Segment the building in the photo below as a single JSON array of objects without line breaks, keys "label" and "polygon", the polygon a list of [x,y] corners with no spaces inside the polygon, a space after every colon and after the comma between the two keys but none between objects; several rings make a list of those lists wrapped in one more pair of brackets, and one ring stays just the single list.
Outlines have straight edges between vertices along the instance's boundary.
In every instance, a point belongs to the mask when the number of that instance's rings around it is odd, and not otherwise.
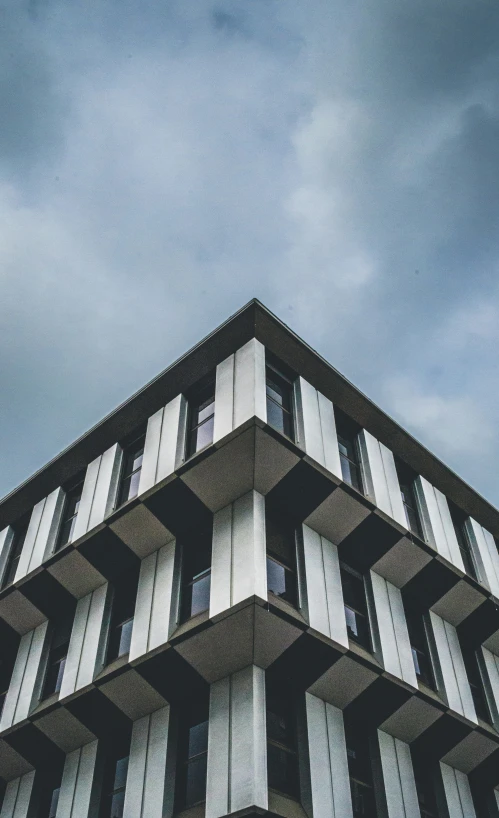
[{"label": "building", "polygon": [[499,817],[499,587],[499,513],[363,395],[256,300],[252,302],[0,503],[0,689],[3,702],[0,724],[0,772],[4,791],[1,818],[215,818],[269,814],[290,818],[485,818]]}]

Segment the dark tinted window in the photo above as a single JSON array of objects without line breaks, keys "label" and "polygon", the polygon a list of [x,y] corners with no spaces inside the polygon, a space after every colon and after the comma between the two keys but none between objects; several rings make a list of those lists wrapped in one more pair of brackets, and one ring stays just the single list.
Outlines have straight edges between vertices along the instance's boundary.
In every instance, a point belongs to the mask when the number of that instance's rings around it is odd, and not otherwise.
[{"label": "dark tinted window", "polygon": [[213,443],[215,403],[215,382],[214,378],[210,376],[207,380],[199,385],[188,398],[189,409],[188,416],[188,426],[187,457]]},{"label": "dark tinted window", "polygon": [[396,460],[396,467],[401,493],[404,510],[408,529],[420,536],[422,536],[418,507],[417,506],[414,484],[417,475],[408,465],[399,460]]},{"label": "dark tinted window", "polygon": [[120,657],[129,653],[132,634],[137,588],[137,578],[134,574],[123,578],[122,582],[114,588],[110,621],[106,662],[109,663]]},{"label": "dark tinted window", "polygon": [[369,738],[366,732],[356,725],[345,725],[345,735],[353,812],[354,818],[376,818],[377,815],[373,782],[372,767]]},{"label": "dark tinted window", "polygon": [[473,552],[465,527],[467,516],[463,511],[450,501],[448,501],[449,508],[456,536],[465,570],[467,574],[477,580],[478,578]]},{"label": "dark tinted window", "polygon": [[428,640],[425,617],[420,611],[406,606],[406,619],[413,658],[417,679],[428,687],[435,690],[436,686]]},{"label": "dark tinted window", "polygon": [[185,621],[198,614],[209,609],[211,582],[211,553],[212,549],[211,532],[206,532],[196,540],[184,544],[182,550],[182,578],[181,601],[181,621]]},{"label": "dark tinted window", "polygon": [[177,810],[188,808],[205,801],[206,797],[207,754],[208,746],[208,707],[198,705],[181,714],[179,721],[177,767],[176,798]]},{"label": "dark tinted window", "polygon": [[103,784],[99,818],[122,818],[124,810],[125,793],[129,761],[129,755],[120,753],[109,756],[106,762]]},{"label": "dark tinted window", "polygon": [[14,581],[27,532],[30,517],[26,516],[18,523],[13,526],[13,536],[6,564],[1,587],[6,587]]},{"label": "dark tinted window", "polygon": [[72,540],[83,489],[84,479],[85,478],[81,477],[76,480],[74,484],[66,490],[61,523],[55,549],[57,551]]},{"label": "dark tinted window", "polygon": [[348,483],[362,493],[363,487],[358,452],[357,436],[361,428],[340,411],[335,409],[335,415],[338,443],[343,480]]},{"label": "dark tinted window", "polygon": [[269,592],[285,600],[293,605],[297,605],[296,549],[296,529],[294,523],[284,515],[267,509],[266,518],[267,575],[267,584]]},{"label": "dark tinted window", "polygon": [[294,798],[299,798],[299,781],[296,736],[296,721],[295,708],[292,694],[280,685],[277,689],[267,684],[266,705],[267,733],[267,749],[268,783],[269,787]]},{"label": "dark tinted window", "polygon": [[122,469],[118,494],[117,505],[118,507],[137,496],[138,495],[140,478],[143,460],[145,441],[145,431],[142,429],[135,433],[132,437],[123,443],[123,456]]},{"label": "dark tinted window", "polygon": [[43,781],[40,793],[38,805],[36,812],[36,818],[56,818],[56,815],[60,792],[60,778],[57,782]]},{"label": "dark tinted window", "polygon": [[431,764],[421,759],[413,759],[413,768],[417,794],[421,818],[438,818],[438,811],[435,787],[435,776],[436,772],[433,768]]},{"label": "dark tinted window", "polygon": [[266,388],[267,420],[268,424],[294,441],[293,398],[293,384],[292,380],[277,369],[271,364],[267,364],[266,371]]},{"label": "dark tinted window", "polygon": [[488,705],[478,658],[477,652],[471,648],[466,646],[462,646],[462,653],[476,713],[479,718],[488,723],[491,723],[491,716]]},{"label": "dark tinted window", "polygon": [[56,623],[51,631],[49,636],[50,644],[48,655],[47,664],[41,698],[44,699],[60,691],[67,657],[72,626],[72,618],[68,617]]},{"label": "dark tinted window", "polygon": [[369,621],[365,583],[363,577],[353,569],[343,564],[341,566],[341,575],[345,614],[348,637],[370,651],[372,648]]}]

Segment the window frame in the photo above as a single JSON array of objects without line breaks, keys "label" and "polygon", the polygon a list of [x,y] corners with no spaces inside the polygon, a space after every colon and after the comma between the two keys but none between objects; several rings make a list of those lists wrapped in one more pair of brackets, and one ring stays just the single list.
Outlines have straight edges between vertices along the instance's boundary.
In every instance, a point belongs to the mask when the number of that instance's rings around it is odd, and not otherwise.
[{"label": "window frame", "polygon": [[[130,741],[120,743],[120,747],[109,748],[104,760],[104,764],[98,811],[98,818],[111,818],[111,810],[113,806],[113,800],[116,795],[125,794],[128,780],[130,753]],[[123,785],[116,786],[117,767],[119,763],[126,760],[126,773]],[[123,795],[123,806],[125,800]]]},{"label": "window frame", "polygon": [[[62,686],[74,621],[74,616],[69,615],[50,625],[47,642],[43,676],[40,688],[39,702],[43,702],[55,695],[59,695]],[[57,669],[56,675],[50,671]],[[50,688],[48,688],[50,680]]]},{"label": "window frame", "polygon": [[478,719],[490,726],[494,726],[494,716],[491,706],[489,696],[487,690],[487,682],[480,659],[479,651],[470,646],[461,644],[461,650],[466,673],[467,680],[469,685],[476,714]]},{"label": "window frame", "polygon": [[12,526],[12,536],[0,584],[0,592],[14,583],[25,542],[31,517],[30,513],[24,516]]},{"label": "window frame", "polygon": [[[215,404],[216,398],[216,373],[209,373],[191,388],[186,395],[187,405],[187,416],[185,440],[185,460],[189,459],[213,444],[215,415],[216,408]],[[197,445],[197,431],[211,422],[211,439],[201,446]],[[199,418],[200,413],[212,405],[212,412],[200,421]],[[196,433],[196,445],[193,445],[194,436]],[[193,421],[196,415],[196,422]],[[208,398],[204,397],[206,395],[210,396]]]},{"label": "window frame", "polygon": [[470,539],[466,530],[466,522],[468,515],[463,511],[452,501],[448,500],[448,506],[456,538],[464,568],[467,575],[479,583],[481,582],[478,562],[475,553],[472,542]]},{"label": "window frame", "polygon": [[[270,427],[281,434],[289,440],[296,443],[297,439],[297,415],[296,386],[297,376],[280,363],[267,354],[265,364],[265,390],[267,422]],[[279,403],[269,394],[268,387],[268,382],[272,377],[277,378],[276,386],[279,386],[279,380],[285,388],[289,405],[289,407]],[[283,417],[282,430],[270,422],[268,408],[269,401],[277,407],[279,411],[284,412]],[[287,416],[290,434],[285,431],[286,425],[284,422]],[[277,394],[276,390],[272,390]]]},{"label": "window frame", "polygon": [[[184,540],[180,545],[180,574],[178,609],[177,622],[181,625],[202,614],[209,611],[211,588],[212,558],[212,529],[200,532],[195,541]],[[192,613],[192,591],[195,586],[209,578],[207,607]],[[194,574],[189,570],[197,556],[205,558],[206,567]],[[190,612],[187,614],[187,600],[190,593]],[[194,551],[198,547],[198,554]]]},{"label": "window frame", "polygon": [[[345,618],[347,629],[347,638],[368,652],[373,654],[375,649],[375,635],[369,601],[369,594],[367,584],[367,575],[362,573],[343,561],[340,561],[340,575]],[[347,603],[344,591],[345,584],[343,578],[345,573],[350,575],[356,580],[362,582],[365,602],[365,612],[358,610]],[[364,644],[360,639],[356,639],[355,635],[351,636],[348,625],[348,617],[346,611],[347,608],[357,616],[365,619],[367,627],[367,636],[368,646]]]},{"label": "window frame", "polygon": [[[424,538],[421,512],[418,501],[415,486],[415,481],[418,476],[416,472],[406,463],[399,458],[395,457],[395,463],[398,482],[408,531],[423,540]],[[411,512],[414,518],[414,527],[411,521]]]},{"label": "window frame", "polygon": [[[300,760],[298,718],[298,705],[294,691],[281,682],[272,682],[267,679],[266,684],[265,709],[266,727],[267,762],[267,785],[269,790],[287,798],[291,799],[300,803],[301,799],[300,772]],[[287,789],[280,788],[271,783],[271,759],[273,755],[270,751],[270,747],[282,753],[287,760],[286,767],[289,761],[291,769],[291,779],[295,785]],[[268,714],[272,714],[279,720],[288,718],[289,740],[282,740],[271,736],[269,727],[271,722]],[[289,776],[289,769],[286,769],[285,778]]]},{"label": "window frame", "polygon": [[[265,511],[265,544],[266,568],[267,598],[281,600],[298,611],[301,607],[299,546],[300,540],[299,527],[290,515],[286,514],[275,508],[270,508],[266,502]],[[284,595],[289,593],[286,587],[287,583],[284,583],[285,590],[283,594],[279,594],[270,588],[269,575],[269,562],[282,569],[284,578],[291,576],[292,587],[291,592],[291,599]],[[283,539],[289,538],[289,543],[291,555],[291,564],[287,563],[283,555],[272,550],[269,546],[269,532],[273,529],[284,533]]]},{"label": "window frame", "polygon": [[[377,792],[375,771],[374,769],[373,746],[372,738],[368,730],[363,734],[360,724],[349,722],[345,719],[345,746],[347,758],[349,786],[351,795],[352,809],[354,818],[363,814],[355,811],[354,785],[356,784],[370,792],[372,803],[373,811],[369,812],[366,818],[377,818],[378,814]],[[352,753],[358,748],[360,748],[360,753],[361,763],[367,762],[367,766],[369,774],[367,780],[363,780],[352,771],[353,764],[350,760],[352,757]]]},{"label": "window frame", "polygon": [[[139,490],[140,476],[143,466],[143,460],[145,449],[147,429],[142,426],[133,431],[120,445],[122,452],[116,495],[115,511],[139,495]],[[139,480],[136,493],[129,495],[132,478],[137,474],[139,475]],[[139,455],[141,458],[140,466],[134,469],[133,464]],[[128,496],[125,497],[125,485],[127,481],[130,481]],[[128,473],[128,464],[131,463],[132,467]]]},{"label": "window frame", "polygon": [[[365,496],[366,490],[362,467],[361,453],[359,444],[358,437],[362,429],[356,422],[335,406],[334,408],[335,421],[341,472],[343,481],[360,493]],[[357,485],[348,478],[344,464],[345,459],[349,465],[349,471],[353,469],[353,473],[356,477]],[[345,448],[351,447],[353,457],[342,452],[341,445]],[[347,443],[346,447],[342,441]]]},{"label": "window frame", "polygon": [[[438,671],[435,660],[435,651],[432,650],[430,625],[428,613],[419,609],[415,605],[404,604],[404,611],[416,678],[418,683],[438,694],[440,689]],[[429,676],[425,672],[418,674],[414,653],[423,656],[425,662],[429,667]],[[420,634],[424,641],[424,649],[412,642],[418,643]]]},{"label": "window frame", "polygon": [[[138,577],[134,572],[124,576],[118,585],[113,585],[111,591],[112,595],[110,605],[103,665],[105,667],[129,654],[132,638],[138,587]],[[132,623],[128,639],[128,650],[119,652],[114,656],[114,645],[118,643],[118,651],[120,646],[124,626],[130,622]],[[119,630],[120,639],[112,638]],[[132,616],[129,613],[133,610]]]},{"label": "window frame", "polygon": [[[70,543],[72,540],[82,498],[86,474],[81,472],[64,490],[64,499],[60,516],[57,535],[54,546],[53,553],[57,553]],[[75,507],[70,515],[67,514],[71,503],[76,500]],[[63,540],[65,529],[69,522],[69,532],[67,537]]]},{"label": "window frame", "polygon": [[[209,713],[209,702],[202,700],[189,707],[186,706],[177,713],[177,737],[174,800],[174,812],[181,812],[201,805],[206,802],[207,763],[208,757]],[[189,775],[189,768],[199,763],[200,760],[204,762],[203,780],[204,797],[191,803],[188,797]],[[206,725],[206,747],[201,751],[189,756],[190,731],[202,725]]]}]

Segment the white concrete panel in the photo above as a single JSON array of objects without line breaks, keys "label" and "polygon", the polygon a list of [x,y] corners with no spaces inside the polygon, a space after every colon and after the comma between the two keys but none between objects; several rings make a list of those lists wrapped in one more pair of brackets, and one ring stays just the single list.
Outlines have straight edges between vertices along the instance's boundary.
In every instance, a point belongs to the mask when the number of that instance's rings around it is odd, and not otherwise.
[{"label": "white concrete panel", "polygon": [[263,346],[257,339],[253,338],[235,353],[234,380],[234,406],[233,429],[237,428],[255,415],[265,422],[267,421],[266,402],[265,365],[265,350]]},{"label": "white concrete panel", "polygon": [[161,408],[148,419],[142,465],[139,486],[139,494],[143,493],[150,488],[155,485],[160,442],[163,419],[164,408]]},{"label": "white concrete panel", "polygon": [[86,470],[82,493],[75,525],[71,540],[75,541],[87,532],[96,488],[100,465],[101,466],[102,454],[89,463]]},{"label": "white concrete panel", "polygon": [[54,547],[64,503],[64,493],[61,488],[57,488],[34,508],[23,549],[16,574],[16,581],[40,566],[45,559],[52,553]]},{"label": "white concrete panel", "polygon": [[300,376],[298,380],[299,398],[297,402],[299,407],[298,430],[298,443],[304,449],[307,454],[323,466],[325,466],[325,455],[323,442],[317,390]]},{"label": "white concrete panel", "polygon": [[11,781],[7,785],[0,814],[0,818],[29,818],[29,809],[35,774],[33,770],[20,777]]},{"label": "white concrete panel", "polygon": [[303,538],[307,595],[307,602],[309,622],[311,627],[348,648],[348,642],[337,547],[309,527],[304,524],[303,529]]},{"label": "white concrete panel", "polygon": [[461,570],[465,572],[464,564],[462,558],[447,500],[444,494],[434,487],[435,496],[450,556],[448,557],[452,563]]},{"label": "white concrete panel", "polygon": [[172,621],[172,604],[173,576],[176,542],[172,541],[142,560],[141,565],[135,610],[130,653],[130,659],[132,660],[167,642],[174,623]]},{"label": "white concrete panel", "polygon": [[[187,409],[186,399],[183,395],[179,395],[166,405],[164,409],[155,482],[159,482],[172,474],[184,459],[186,423]],[[139,494],[143,491],[141,484]]]},{"label": "white concrete panel", "polygon": [[89,814],[95,771],[95,766],[97,751],[97,741],[93,741],[75,750],[67,756],[65,762],[57,811],[57,818],[89,818]]},{"label": "white concrete panel", "polygon": [[466,529],[469,539],[478,567],[478,572],[480,580],[485,586],[489,588],[494,595],[499,598],[499,556],[492,536],[478,523],[474,519],[470,518],[466,521]]},{"label": "white concrete panel", "polygon": [[268,806],[266,724],[265,713],[265,670],[252,665],[233,675],[231,679],[230,767],[230,803],[229,807],[231,812],[253,806],[266,810]]},{"label": "white concrete panel", "polygon": [[210,606],[209,613],[211,618],[231,607],[232,598],[231,589],[232,543],[233,504],[230,504],[213,515],[212,563],[210,595]]},{"label": "white concrete panel", "polygon": [[115,507],[122,459],[122,451],[118,444],[115,444],[103,453],[101,458],[99,470],[87,528],[88,531],[102,522]]},{"label": "white concrete panel", "polygon": [[456,629],[449,623],[442,619],[432,611],[430,611],[430,618],[447,699],[449,707],[477,724],[476,715],[465,669]]},{"label": "white concrete panel", "polygon": [[5,700],[1,716],[0,725],[0,732],[9,727],[14,723],[16,710],[20,692],[33,639],[34,631],[30,631],[21,638],[7,694]]},{"label": "white concrete panel", "polygon": [[8,526],[0,532],[0,588],[2,584],[3,579],[14,533],[12,527]]},{"label": "white concrete panel", "polygon": [[251,596],[256,595],[263,599],[267,599],[265,524],[265,498],[253,490],[233,503],[232,542],[232,606]]},{"label": "white concrete panel", "polygon": [[352,809],[342,711],[307,692],[306,697],[307,729],[309,746],[312,806],[314,818],[352,818]]},{"label": "white concrete panel", "polygon": [[439,554],[464,572],[464,566],[449,510],[446,497],[428,482],[424,477],[418,476],[415,481],[415,490],[418,508],[423,529],[424,539],[437,550]]},{"label": "white concrete panel", "polygon": [[169,706],[166,706],[138,720],[133,725],[124,809],[124,818],[165,818],[164,808],[166,779],[166,764],[169,729]]},{"label": "white concrete panel", "polygon": [[233,353],[216,367],[215,398],[214,437],[214,442],[218,441],[233,431],[234,407],[234,377],[235,357]]},{"label": "white concrete panel", "polygon": [[492,699],[490,702],[494,725],[499,727],[499,657],[492,652],[487,648],[482,645],[482,650],[485,668],[488,680],[489,691],[486,691]]},{"label": "white concrete panel", "polygon": [[402,500],[401,492],[393,454],[381,441],[379,444],[384,473],[390,499],[391,511],[391,516],[401,525],[406,527],[406,518]]},{"label": "white concrete panel", "polygon": [[318,392],[318,401],[324,451],[325,467],[336,476],[341,479],[342,475],[334,411],[333,405],[331,401],[325,397],[322,393]]},{"label": "white concrete panel", "polygon": [[449,816],[449,818],[476,818],[476,814],[474,808],[467,776],[463,773],[441,762],[440,766]]},{"label": "white concrete panel", "polygon": [[385,513],[392,516],[392,509],[379,443],[367,430],[363,429],[359,434],[359,448],[363,481],[366,491],[367,496]]},{"label": "white concrete panel", "polygon": [[229,799],[230,750],[230,714],[231,698],[230,694],[231,684],[230,676],[213,683],[210,688],[209,724],[207,770],[206,807],[206,818],[219,818],[230,813]]},{"label": "white concrete panel", "polygon": [[409,745],[378,729],[378,737],[384,785],[388,811],[388,818],[420,818],[420,813]]},{"label": "white concrete panel", "polygon": [[0,732],[27,717],[32,706],[40,671],[40,662],[48,623],[45,621],[32,631],[26,634],[21,638],[14,668],[4,706],[0,723]]},{"label": "white concrete panel", "polygon": [[103,661],[104,633],[104,615],[108,590],[108,585],[104,584],[90,594],[80,600],[77,605],[70,640],[67,660],[60,693],[62,699],[92,682],[95,675],[100,671]]},{"label": "white concrete panel", "polygon": [[371,570],[371,579],[381,646],[382,662],[387,671],[417,688],[417,683],[402,599],[400,590],[375,572]]}]

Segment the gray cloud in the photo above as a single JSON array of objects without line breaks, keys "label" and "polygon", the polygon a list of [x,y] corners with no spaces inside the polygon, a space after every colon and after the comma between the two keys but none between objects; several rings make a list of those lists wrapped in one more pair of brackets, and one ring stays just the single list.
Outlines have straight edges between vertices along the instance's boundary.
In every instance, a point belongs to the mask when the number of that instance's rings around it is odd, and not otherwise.
[{"label": "gray cloud", "polygon": [[83,8],[52,0],[11,5],[4,36],[3,109],[9,114],[1,137],[0,217],[4,235],[0,244],[2,417],[0,444],[3,464],[0,489],[6,492],[255,294],[334,364],[493,501],[498,502],[497,318],[499,117],[498,54],[499,9],[484,0],[435,5],[428,0],[371,4],[258,0],[237,4],[226,2],[92,2]]}]

